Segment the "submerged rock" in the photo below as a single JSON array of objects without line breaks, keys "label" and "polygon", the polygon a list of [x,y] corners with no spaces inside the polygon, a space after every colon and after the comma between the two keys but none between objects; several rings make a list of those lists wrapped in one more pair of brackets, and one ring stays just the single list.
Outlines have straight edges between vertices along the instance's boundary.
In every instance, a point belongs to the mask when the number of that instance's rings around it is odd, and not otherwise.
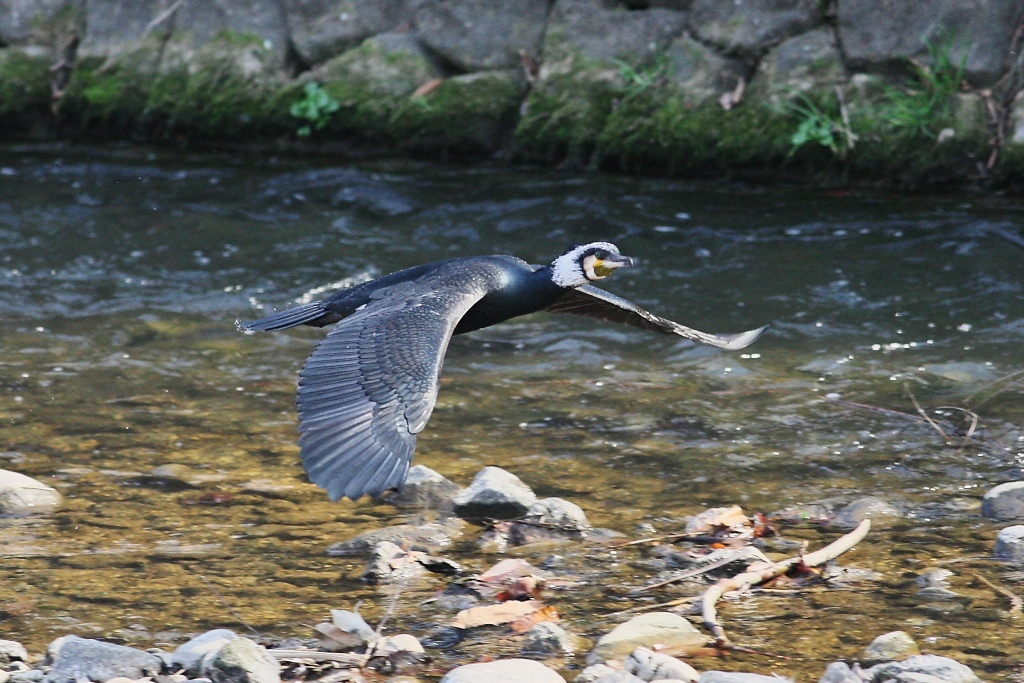
[{"label": "submerged rock", "polygon": [[46,683],[78,683],[83,680],[101,683],[117,677],[136,679],[157,676],[161,671],[164,662],[155,655],[137,649],[70,635],[54,640],[48,648],[48,657],[52,662],[52,668],[45,678]]},{"label": "submerged rock", "polygon": [[1024,481],[1014,481],[1001,484],[986,492],[982,501],[982,513],[985,517],[1002,521],[1024,519]]},{"label": "submerged rock", "polygon": [[686,619],[676,614],[668,612],[651,612],[639,615],[620,625],[600,638],[585,660],[590,665],[613,659],[623,659],[639,647],[652,647],[658,644],[665,653],[682,651],[689,647],[700,646],[706,642],[706,638]]},{"label": "submerged rock", "polygon": [[490,662],[470,664],[458,667],[450,671],[441,679],[441,683],[523,683],[527,681],[531,683],[565,683],[565,679],[561,677],[558,673],[538,662],[526,659],[503,659]]},{"label": "submerged rock", "polygon": [[552,622],[541,622],[534,625],[527,633],[521,651],[523,655],[546,656],[572,656],[575,651],[575,643],[573,637],[563,628]]},{"label": "submerged rock", "polygon": [[386,541],[415,550],[426,552],[439,552],[452,547],[453,537],[462,535],[463,521],[455,519],[448,519],[441,523],[430,523],[419,525],[403,524],[365,532],[349,540],[336,543],[328,547],[326,552],[330,556],[368,556],[379,543]]},{"label": "submerged rock", "polygon": [[560,498],[553,497],[536,501],[528,510],[522,521],[534,524],[552,527],[565,531],[585,532],[593,528],[584,512],[578,505]]},{"label": "submerged rock", "polygon": [[31,514],[42,514],[53,512],[59,505],[62,499],[60,494],[53,488],[23,474],[7,470],[0,470],[0,514],[12,514],[16,515]]},{"label": "submerged rock", "polygon": [[854,501],[838,510],[832,522],[836,526],[842,528],[854,528],[862,521],[869,518],[873,521],[889,521],[901,517],[901,512],[889,502],[881,498],[875,497],[865,497]]},{"label": "submerged rock", "polygon": [[1001,560],[1020,567],[1024,567],[1024,525],[1016,525],[1002,529],[998,534],[995,545],[994,552],[996,559]]},{"label": "submerged rock", "polygon": [[895,631],[878,636],[868,645],[863,654],[862,659],[865,663],[875,663],[901,660],[919,653],[918,644],[904,631]]},{"label": "submerged rock", "polygon": [[661,653],[657,653],[645,647],[639,647],[625,661],[625,670],[644,681],[667,680],[680,680],[695,683],[700,677],[700,673],[688,664],[678,659]]},{"label": "submerged rock", "polygon": [[455,511],[458,516],[467,519],[492,519],[501,520],[522,517],[537,500],[532,490],[515,475],[501,468],[489,466],[479,472],[470,486],[454,498]]}]

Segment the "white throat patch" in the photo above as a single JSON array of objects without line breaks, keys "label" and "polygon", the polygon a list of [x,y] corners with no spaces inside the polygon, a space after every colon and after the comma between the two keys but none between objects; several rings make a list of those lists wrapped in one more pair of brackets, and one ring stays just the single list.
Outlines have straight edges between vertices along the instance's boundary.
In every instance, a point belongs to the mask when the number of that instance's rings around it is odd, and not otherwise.
[{"label": "white throat patch", "polygon": [[577,287],[594,280],[603,279],[595,274],[591,264],[590,273],[586,272],[580,262],[582,254],[588,250],[595,249],[604,249],[612,253],[618,253],[618,249],[612,244],[605,242],[594,242],[579,246],[560,256],[552,262],[552,281],[557,285],[563,287]]}]

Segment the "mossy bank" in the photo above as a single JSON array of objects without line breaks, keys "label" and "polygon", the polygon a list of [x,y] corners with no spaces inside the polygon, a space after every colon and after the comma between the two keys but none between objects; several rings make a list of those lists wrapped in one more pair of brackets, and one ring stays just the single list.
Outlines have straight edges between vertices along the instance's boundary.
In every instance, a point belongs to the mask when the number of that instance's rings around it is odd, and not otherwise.
[{"label": "mossy bank", "polygon": [[527,0],[499,10],[480,0],[393,0],[370,7],[343,1],[342,13],[288,0],[210,7],[115,0],[22,1],[26,9],[0,31],[0,129],[3,138],[117,138],[199,145],[234,142],[336,149],[339,143],[356,143],[377,153],[411,153],[434,157],[499,155],[515,160],[653,174],[776,177],[783,174],[818,182],[865,181],[898,186],[972,182],[1004,184],[1024,181],[1024,67],[1020,47],[1024,7],[1009,1],[987,0],[975,16],[964,18],[949,1],[929,0],[901,10],[899,21],[871,21],[887,11],[882,0],[841,0],[837,2],[748,0],[727,6],[708,0],[648,3],[587,0]]}]

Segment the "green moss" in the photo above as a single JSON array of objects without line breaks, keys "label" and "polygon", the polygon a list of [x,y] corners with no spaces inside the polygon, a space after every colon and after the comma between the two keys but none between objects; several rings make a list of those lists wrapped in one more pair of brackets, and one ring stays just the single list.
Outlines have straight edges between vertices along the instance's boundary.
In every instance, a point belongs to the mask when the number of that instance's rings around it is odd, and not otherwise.
[{"label": "green moss", "polygon": [[400,142],[401,147],[412,150],[469,153],[492,152],[498,148],[502,139],[514,125],[524,88],[509,75],[496,73],[449,79],[428,95],[404,100],[390,121],[391,132]]},{"label": "green moss", "polygon": [[[81,60],[76,66],[60,105],[61,115],[84,128],[106,128],[132,132],[140,119],[152,85],[152,76],[142,71],[138,66],[148,61],[140,55],[133,55],[133,59],[107,65],[103,59],[92,58]],[[147,54],[150,62],[156,54]]]},{"label": "green moss", "polygon": [[16,48],[0,49],[0,121],[4,126],[19,127],[31,118],[48,114],[50,103],[49,64],[47,59],[30,55]]}]

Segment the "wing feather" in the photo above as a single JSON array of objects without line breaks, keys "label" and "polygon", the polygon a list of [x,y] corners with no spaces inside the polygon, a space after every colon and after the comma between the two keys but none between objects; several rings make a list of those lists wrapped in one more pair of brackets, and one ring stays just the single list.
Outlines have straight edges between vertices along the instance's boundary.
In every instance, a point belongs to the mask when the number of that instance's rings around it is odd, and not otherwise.
[{"label": "wing feather", "polygon": [[584,285],[567,292],[545,310],[555,313],[567,313],[625,324],[642,329],[679,336],[713,346],[729,350],[743,349],[757,339],[767,326],[734,335],[716,335],[700,331],[661,317],[649,312],[630,301],[590,285]]}]

